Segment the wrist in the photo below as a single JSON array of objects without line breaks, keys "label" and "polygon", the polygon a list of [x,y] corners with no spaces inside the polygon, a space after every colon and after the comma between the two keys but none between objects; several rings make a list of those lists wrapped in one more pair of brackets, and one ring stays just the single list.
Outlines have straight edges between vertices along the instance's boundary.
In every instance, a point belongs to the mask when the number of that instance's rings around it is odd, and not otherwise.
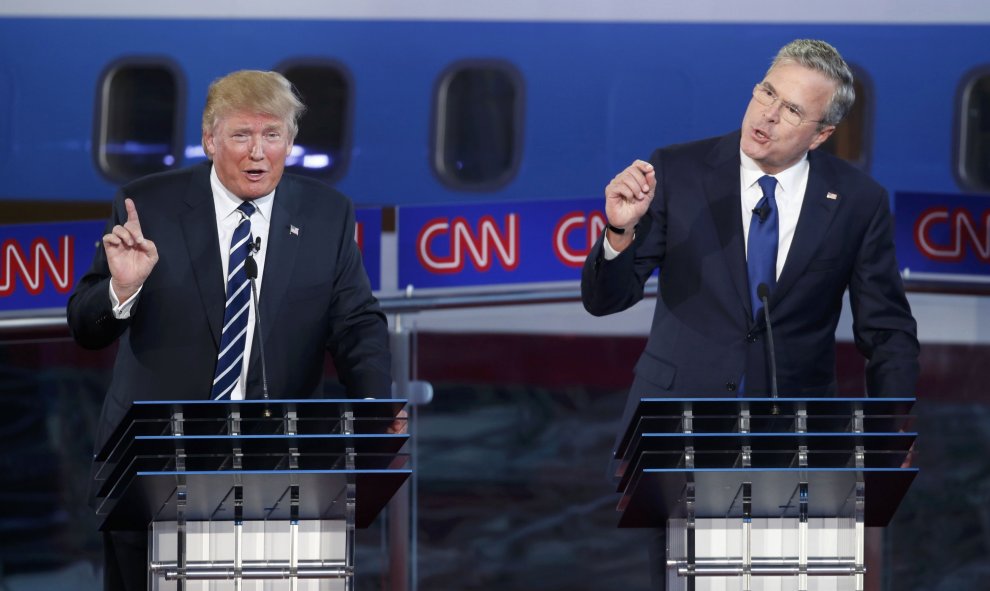
[{"label": "wrist", "polygon": [[606,227],[609,232],[615,235],[619,235],[620,236],[624,235],[628,232],[626,228],[616,226],[607,221],[606,223]]},{"label": "wrist", "polygon": [[632,244],[635,236],[634,228],[629,230],[622,228],[623,232],[617,232],[614,227],[607,226],[605,239],[611,249],[617,253],[621,253]]},{"label": "wrist", "polygon": [[133,296],[137,291],[137,287],[123,285],[111,278],[110,286],[116,296],[120,302],[125,302]]}]

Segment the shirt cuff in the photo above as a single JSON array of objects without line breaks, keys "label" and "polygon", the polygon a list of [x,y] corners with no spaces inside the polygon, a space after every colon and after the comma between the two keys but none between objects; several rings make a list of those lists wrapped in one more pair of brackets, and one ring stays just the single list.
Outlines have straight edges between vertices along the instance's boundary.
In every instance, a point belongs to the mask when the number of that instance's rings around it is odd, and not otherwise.
[{"label": "shirt cuff", "polygon": [[604,260],[609,261],[614,259],[619,256],[620,252],[617,251],[610,245],[608,237],[608,232],[606,231],[605,237],[603,241],[603,256]]},{"label": "shirt cuff", "polygon": [[143,286],[139,287],[137,291],[129,298],[125,302],[121,303],[115,293],[111,284],[109,287],[109,294],[112,307],[112,312],[115,318],[119,320],[130,318],[132,308],[138,296],[143,288]]}]

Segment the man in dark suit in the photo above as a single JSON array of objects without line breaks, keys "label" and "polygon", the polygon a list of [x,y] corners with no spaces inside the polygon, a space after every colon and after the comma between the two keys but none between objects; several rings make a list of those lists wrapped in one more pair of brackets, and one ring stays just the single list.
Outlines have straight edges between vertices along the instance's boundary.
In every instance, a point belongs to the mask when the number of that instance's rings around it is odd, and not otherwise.
[{"label": "man in dark suit", "polygon": [[796,40],[781,49],[762,81],[755,87],[740,130],[724,136],[656,150],[649,162],[637,161],[616,176],[605,189],[608,227],[587,257],[582,276],[582,298],[587,311],[599,316],[624,310],[642,298],[644,282],[659,267],[659,294],[647,347],[637,363],[622,426],[626,426],[641,396],[767,396],[771,385],[762,297],[768,293],[781,396],[828,396],[836,394],[835,335],[845,290],[849,292],[856,346],[866,358],[867,393],[872,396],[912,396],[919,371],[916,330],[895,261],[888,195],[875,181],[842,160],[814,150],[828,138],[854,101],[852,72],[835,49],[822,41]]},{"label": "man in dark suit", "polygon": [[[317,181],[282,174],[304,108],[286,78],[274,72],[238,71],[212,83],[203,116],[203,147],[212,162],[141,179],[124,187],[115,201],[108,231],[90,269],[77,286],[68,304],[68,322],[74,338],[86,348],[101,348],[121,339],[111,384],[102,412],[95,445],[100,449],[133,400],[257,398],[262,396],[262,377],[256,329],[263,335],[268,390],[272,397],[305,397],[322,395],[325,351],[329,351],[349,397],[390,397],[391,382],[386,321],[371,290],[355,240],[354,209],[349,199]],[[113,532],[106,536],[106,589],[144,589],[146,579],[145,535]],[[261,321],[258,326],[247,281],[248,255],[257,263]]]}]

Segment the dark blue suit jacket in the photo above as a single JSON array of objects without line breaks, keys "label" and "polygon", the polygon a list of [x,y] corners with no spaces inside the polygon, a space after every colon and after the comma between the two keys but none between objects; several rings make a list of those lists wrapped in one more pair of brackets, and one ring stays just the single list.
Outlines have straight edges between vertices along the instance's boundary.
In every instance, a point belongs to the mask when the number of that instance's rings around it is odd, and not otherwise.
[{"label": "dark blue suit jacket", "polygon": [[[134,199],[144,235],[156,243],[160,259],[143,287],[129,320],[114,319],[109,299],[109,271],[103,248],[99,249],[92,266],[77,286],[68,303],[68,323],[75,339],[87,348],[102,348],[121,338],[111,384],[103,408],[96,444],[99,450],[133,400],[172,400],[209,399],[224,315],[225,291],[210,180],[210,163],[148,177],[125,186],[116,198],[108,229],[127,220],[123,197]],[[260,302],[270,396],[280,398],[319,396],[322,392],[326,351],[330,352],[349,397],[390,397],[391,383],[386,320],[372,294],[355,240],[354,208],[348,199],[320,182],[285,174],[275,192]],[[249,374],[248,397],[260,397],[259,343],[255,338]]]},{"label": "dark blue suit jacket", "polygon": [[[654,270],[660,267],[658,299],[647,346],[637,364],[625,417],[626,421],[641,396],[735,396],[744,374],[746,396],[768,395],[770,379],[764,319],[752,319],[743,233],[740,188],[740,133],[657,150],[651,158],[659,183],[648,215],[640,221],[633,246],[609,262],[602,258],[602,237],[589,254],[582,273],[582,293],[585,309],[598,316],[625,310],[643,297],[643,285]],[[856,345],[866,359],[866,389],[870,396],[913,396],[919,369],[916,330],[895,261],[892,218],[886,191],[863,173],[832,155],[811,151],[809,181],[793,242],[770,300],[780,396],[826,396],[836,394],[835,336],[845,290],[849,289]]]}]

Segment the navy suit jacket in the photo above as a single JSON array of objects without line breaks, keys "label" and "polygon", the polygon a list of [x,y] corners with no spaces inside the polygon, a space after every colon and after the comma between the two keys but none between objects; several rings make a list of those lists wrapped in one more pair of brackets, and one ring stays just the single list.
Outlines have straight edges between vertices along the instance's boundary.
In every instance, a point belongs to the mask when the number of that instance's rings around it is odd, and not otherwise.
[{"label": "navy suit jacket", "polygon": [[[610,262],[602,258],[602,236],[587,257],[582,276],[582,298],[587,311],[601,316],[628,308],[642,298],[644,283],[659,266],[659,294],[647,346],[637,364],[623,423],[627,423],[640,396],[735,397],[744,374],[746,396],[769,395],[770,377],[763,316],[754,321],[750,301],[740,199],[740,133],[657,150],[651,157],[659,183],[648,214],[639,223],[633,245]],[[838,158],[812,150],[807,188],[792,246],[769,300],[781,396],[827,396],[836,394],[835,333],[846,288],[850,295],[855,343],[866,359],[866,389],[870,396],[913,396],[919,369],[916,330],[895,260],[892,217],[886,191],[869,177]]]},{"label": "navy suit jacket", "polygon": [[[68,303],[68,322],[74,338],[86,348],[102,348],[120,339],[112,380],[102,411],[95,445],[100,449],[133,401],[209,399],[214,374],[225,304],[225,289],[210,179],[210,162],[190,168],[147,177],[125,186],[115,200],[107,230],[126,221],[125,196],[135,202],[144,235],[156,244],[160,259],[143,286],[129,319],[117,321],[112,314],[109,292],[110,275],[104,250],[99,248],[90,270],[80,281]],[[342,382],[351,397],[390,397],[391,383],[386,320],[372,294],[355,239],[354,207],[346,197],[317,181],[285,174],[275,192],[260,302],[269,391],[273,398],[309,397],[322,395],[326,351],[330,351]],[[248,397],[260,397],[259,345],[255,338],[249,372]]]}]

